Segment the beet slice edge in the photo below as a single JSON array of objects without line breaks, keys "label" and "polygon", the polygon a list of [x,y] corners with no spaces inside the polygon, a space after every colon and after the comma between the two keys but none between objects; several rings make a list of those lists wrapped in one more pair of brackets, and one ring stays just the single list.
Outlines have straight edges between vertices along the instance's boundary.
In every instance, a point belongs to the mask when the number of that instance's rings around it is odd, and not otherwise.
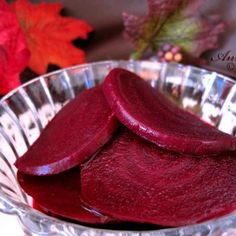
[{"label": "beet slice edge", "polygon": [[107,101],[117,117],[124,125],[135,133],[148,140],[166,149],[178,152],[199,155],[215,154],[230,150],[236,150],[236,138],[228,134],[222,132],[204,122],[194,115],[175,106],[158,90],[151,87],[148,83],[132,72],[119,68],[114,68],[107,76],[103,84],[103,91]]},{"label": "beet slice edge", "polygon": [[114,222],[114,219],[94,211],[90,211],[85,209],[82,205],[80,199],[80,172],[79,168],[75,168],[57,175],[49,176],[37,176],[27,175],[23,173],[18,171],[17,176],[18,181],[20,185],[28,195],[30,195],[34,199],[37,209],[42,211],[44,213],[51,215],[55,217],[61,217],[77,221],[84,223],[93,224],[103,224],[107,223]]},{"label": "beet slice edge", "polygon": [[177,226],[188,225],[200,222],[230,213],[236,209],[236,160],[235,156],[225,154],[220,156],[207,156],[204,158],[174,153],[164,150],[132,133],[130,130],[123,131],[107,145],[97,156],[81,169],[81,195],[83,203],[103,213],[111,216],[119,220],[156,224],[166,226]]},{"label": "beet slice edge", "polygon": [[98,86],[91,89],[86,90],[62,108],[49,123],[42,132],[40,136],[24,155],[16,161],[15,166],[22,172],[33,175],[50,175],[59,173],[69,169],[81,163],[88,158],[107,142],[119,125],[117,120],[107,103],[100,86]]}]

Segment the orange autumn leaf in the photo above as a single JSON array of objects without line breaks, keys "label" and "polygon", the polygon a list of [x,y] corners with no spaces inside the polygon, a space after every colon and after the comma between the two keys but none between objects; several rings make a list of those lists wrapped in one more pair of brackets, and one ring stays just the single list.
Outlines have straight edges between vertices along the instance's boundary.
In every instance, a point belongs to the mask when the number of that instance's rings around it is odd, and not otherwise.
[{"label": "orange autumn leaf", "polygon": [[61,3],[43,3],[35,4],[31,3],[27,0],[17,0],[11,5],[18,18],[24,32],[28,45],[28,47],[31,52],[31,58],[28,66],[34,71],[39,74],[45,73],[49,64],[57,65],[63,68],[73,65],[84,63],[86,60],[84,51],[76,47],[72,43],[72,41],[78,38],[87,39],[88,33],[92,31],[92,27],[86,22],[82,20],[71,18],[73,17],[64,17],[59,14],[63,7]]}]

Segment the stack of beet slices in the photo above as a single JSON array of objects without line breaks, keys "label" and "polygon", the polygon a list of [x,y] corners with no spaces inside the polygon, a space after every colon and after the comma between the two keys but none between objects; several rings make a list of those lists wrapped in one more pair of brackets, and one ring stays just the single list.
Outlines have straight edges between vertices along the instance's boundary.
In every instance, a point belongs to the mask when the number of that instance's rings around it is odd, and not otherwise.
[{"label": "stack of beet slices", "polygon": [[64,107],[47,126],[38,139],[22,157],[17,160],[16,165],[18,169],[18,181],[27,194],[33,197],[37,209],[59,218],[68,219],[82,223],[95,225],[112,224],[126,222],[167,226],[179,226],[192,224],[219,217],[236,210],[236,138],[222,132],[202,121],[193,115],[176,107],[170,102],[158,91],[153,89],[149,84],[133,73],[123,69],[117,68],[110,72],[102,85],[85,91]]}]

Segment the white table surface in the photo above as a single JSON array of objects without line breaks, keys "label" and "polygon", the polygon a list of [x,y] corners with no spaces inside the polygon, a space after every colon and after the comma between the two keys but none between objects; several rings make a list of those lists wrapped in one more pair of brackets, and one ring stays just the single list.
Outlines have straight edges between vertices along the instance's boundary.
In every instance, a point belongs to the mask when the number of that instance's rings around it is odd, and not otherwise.
[{"label": "white table surface", "polygon": [[25,235],[22,230],[20,225],[16,217],[17,216],[7,215],[0,213],[0,236],[23,236]]}]

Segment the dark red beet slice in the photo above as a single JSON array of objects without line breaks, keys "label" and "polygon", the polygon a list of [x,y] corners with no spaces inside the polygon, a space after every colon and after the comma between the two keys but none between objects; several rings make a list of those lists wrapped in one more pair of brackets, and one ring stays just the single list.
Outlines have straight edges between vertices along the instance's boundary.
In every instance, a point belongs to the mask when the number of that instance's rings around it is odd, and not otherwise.
[{"label": "dark red beet slice", "polygon": [[33,208],[46,214],[51,214],[49,212],[41,207],[40,204],[35,201],[35,199],[33,199],[32,206]]},{"label": "dark red beet slice", "polygon": [[80,197],[80,172],[78,168],[75,168],[60,174],[51,176],[36,176],[28,175],[18,172],[17,177],[19,183],[26,193],[33,197],[34,201],[35,199],[37,209],[42,211],[50,215],[57,216],[79,221],[83,223],[98,224],[103,224],[115,221],[111,218],[94,211],[88,211],[83,208],[81,204]]},{"label": "dark red beet slice", "polygon": [[96,87],[83,92],[59,111],[59,112],[43,131],[39,138],[36,141],[23,156],[16,161],[16,167],[22,172],[33,175],[49,175],[59,173],[75,166],[79,164],[89,157],[108,141],[118,126],[118,122],[105,99],[100,86]]},{"label": "dark red beet slice", "polygon": [[236,138],[230,135],[226,134],[207,124],[193,115],[175,106],[165,98],[165,96],[159,91],[155,90],[146,82],[135,74],[124,69],[116,68],[111,71],[106,78],[103,84],[103,91],[107,101],[119,120],[127,127],[137,134],[150,141],[166,149],[173,150],[173,151],[197,155],[208,154],[213,154],[229,150],[236,150]]},{"label": "dark red beet slice", "polygon": [[81,174],[81,195],[83,203],[105,214],[113,217],[119,220],[158,224],[166,226],[175,226],[188,225],[224,215],[231,212],[236,209],[236,160],[235,156],[225,155],[217,156],[193,157],[189,155],[183,155],[161,149],[155,145],[126,130],[122,132],[111,142],[92,160],[82,167]]},{"label": "dark red beet slice", "polygon": [[61,218],[61,216],[57,215],[54,214],[48,211],[48,209],[44,208],[38,203],[34,200],[36,199],[33,199],[32,206],[34,209],[39,211],[43,213],[52,217]]}]

